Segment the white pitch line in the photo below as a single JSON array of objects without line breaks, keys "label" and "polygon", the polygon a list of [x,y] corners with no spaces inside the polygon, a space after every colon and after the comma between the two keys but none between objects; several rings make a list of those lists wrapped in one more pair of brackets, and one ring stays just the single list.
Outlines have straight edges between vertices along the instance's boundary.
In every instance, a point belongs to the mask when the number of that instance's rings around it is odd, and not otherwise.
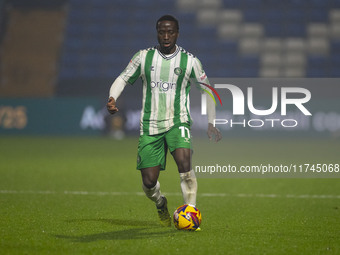
[{"label": "white pitch line", "polygon": [[[228,197],[251,198],[280,198],[303,199],[340,199],[340,195],[329,195],[307,194],[303,194],[299,195],[295,194],[288,194],[284,195],[274,194],[249,194],[240,193],[236,194],[228,193],[198,193],[198,196],[205,197]],[[144,192],[108,192],[76,191],[51,191],[47,190],[43,191],[25,190],[0,190],[0,194],[32,194],[55,195],[61,194],[68,195],[81,195],[104,196],[128,196],[132,195],[141,196],[145,196]],[[164,195],[171,196],[182,196],[182,193],[173,193],[164,193]]]}]

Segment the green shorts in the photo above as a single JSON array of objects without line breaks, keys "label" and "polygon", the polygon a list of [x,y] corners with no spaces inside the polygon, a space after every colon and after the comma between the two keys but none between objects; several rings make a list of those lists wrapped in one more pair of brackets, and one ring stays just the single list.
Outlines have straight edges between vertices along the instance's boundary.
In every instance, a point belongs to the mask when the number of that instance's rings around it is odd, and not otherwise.
[{"label": "green shorts", "polygon": [[171,152],[178,148],[187,148],[191,149],[191,140],[190,125],[186,123],[182,123],[172,127],[169,131],[160,134],[154,135],[141,135],[139,139],[138,151],[137,160],[137,169],[141,169],[161,165],[161,170],[165,170],[166,163],[167,149]]}]

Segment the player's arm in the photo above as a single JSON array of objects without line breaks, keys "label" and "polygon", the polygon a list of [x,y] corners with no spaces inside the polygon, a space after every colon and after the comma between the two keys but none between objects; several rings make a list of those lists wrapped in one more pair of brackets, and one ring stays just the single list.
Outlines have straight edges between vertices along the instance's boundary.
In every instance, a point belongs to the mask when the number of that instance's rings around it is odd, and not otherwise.
[{"label": "player's arm", "polygon": [[[209,139],[212,140],[214,136],[214,140],[217,142],[222,139],[222,137],[221,133],[218,128],[215,127],[213,123],[216,118],[216,111],[215,104],[212,98],[208,95],[206,95],[207,101],[207,109],[208,123],[208,127],[207,134]],[[204,93],[206,93],[205,91]]]},{"label": "player's arm", "polygon": [[133,57],[126,68],[124,70],[116,79],[111,86],[109,95],[109,99],[107,105],[107,109],[111,115],[118,111],[118,109],[116,106],[116,101],[124,89],[127,84],[133,84],[137,79],[140,75],[140,51],[133,56]]},{"label": "player's arm", "polygon": [[[208,126],[207,134],[210,140],[214,139],[217,142],[222,139],[222,136],[219,130],[213,125],[214,121],[216,118],[216,113],[215,104],[212,98],[204,91],[203,93],[206,93],[207,103]],[[209,81],[203,69],[201,62],[196,58],[195,58],[193,67],[194,71],[195,78],[200,82],[207,84],[209,84]],[[209,88],[205,88],[206,90],[210,90]]]},{"label": "player's arm", "polygon": [[120,76],[116,78],[116,79],[111,86],[109,95],[109,99],[107,105],[107,109],[111,115],[115,113],[118,112],[118,108],[116,106],[116,101],[124,89],[127,84],[127,82],[125,82]]}]

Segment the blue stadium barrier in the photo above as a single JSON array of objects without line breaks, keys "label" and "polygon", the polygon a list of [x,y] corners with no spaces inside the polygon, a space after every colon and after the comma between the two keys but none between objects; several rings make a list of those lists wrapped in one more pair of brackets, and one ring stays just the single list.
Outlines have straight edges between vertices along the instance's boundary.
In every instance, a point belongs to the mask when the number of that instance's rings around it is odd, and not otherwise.
[{"label": "blue stadium barrier", "polygon": [[[261,68],[260,57],[264,49],[257,52],[257,56],[244,54],[239,50],[242,39],[248,36],[243,34],[235,38],[220,38],[217,32],[219,23],[213,26],[199,23],[197,17],[201,7],[197,6],[191,10],[179,10],[175,1],[161,0],[156,1],[142,0],[112,0],[70,0],[69,13],[65,31],[65,40],[60,61],[59,86],[63,86],[63,82],[69,86],[69,77],[82,79],[87,77],[112,78],[112,70],[122,70],[136,51],[157,44],[155,26],[156,19],[165,14],[173,14],[180,20],[180,37],[177,43],[199,57],[211,76],[219,76],[248,77],[252,75],[258,78]],[[264,29],[264,34],[259,36],[260,44],[264,39],[277,38],[283,41],[289,37],[301,38],[308,41],[307,29],[309,24],[316,23],[331,25],[330,10],[340,8],[340,0],[289,0],[285,1],[263,0],[222,0],[218,10],[236,10],[241,12],[242,18],[241,23],[260,24]],[[340,76],[340,71],[335,67],[340,65],[340,40],[330,34],[326,38],[330,44],[329,53],[321,56],[313,56],[307,49],[303,49],[303,53],[306,58],[306,76],[311,77]]]}]

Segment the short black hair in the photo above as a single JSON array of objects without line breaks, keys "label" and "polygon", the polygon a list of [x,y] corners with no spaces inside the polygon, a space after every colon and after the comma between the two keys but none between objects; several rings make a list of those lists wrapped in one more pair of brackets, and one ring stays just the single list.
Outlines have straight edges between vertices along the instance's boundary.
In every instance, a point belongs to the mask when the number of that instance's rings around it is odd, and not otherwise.
[{"label": "short black hair", "polygon": [[165,15],[161,17],[157,20],[156,27],[157,30],[158,28],[158,23],[161,21],[171,21],[175,22],[175,24],[178,31],[179,29],[179,23],[178,21],[174,16],[170,15]]}]

